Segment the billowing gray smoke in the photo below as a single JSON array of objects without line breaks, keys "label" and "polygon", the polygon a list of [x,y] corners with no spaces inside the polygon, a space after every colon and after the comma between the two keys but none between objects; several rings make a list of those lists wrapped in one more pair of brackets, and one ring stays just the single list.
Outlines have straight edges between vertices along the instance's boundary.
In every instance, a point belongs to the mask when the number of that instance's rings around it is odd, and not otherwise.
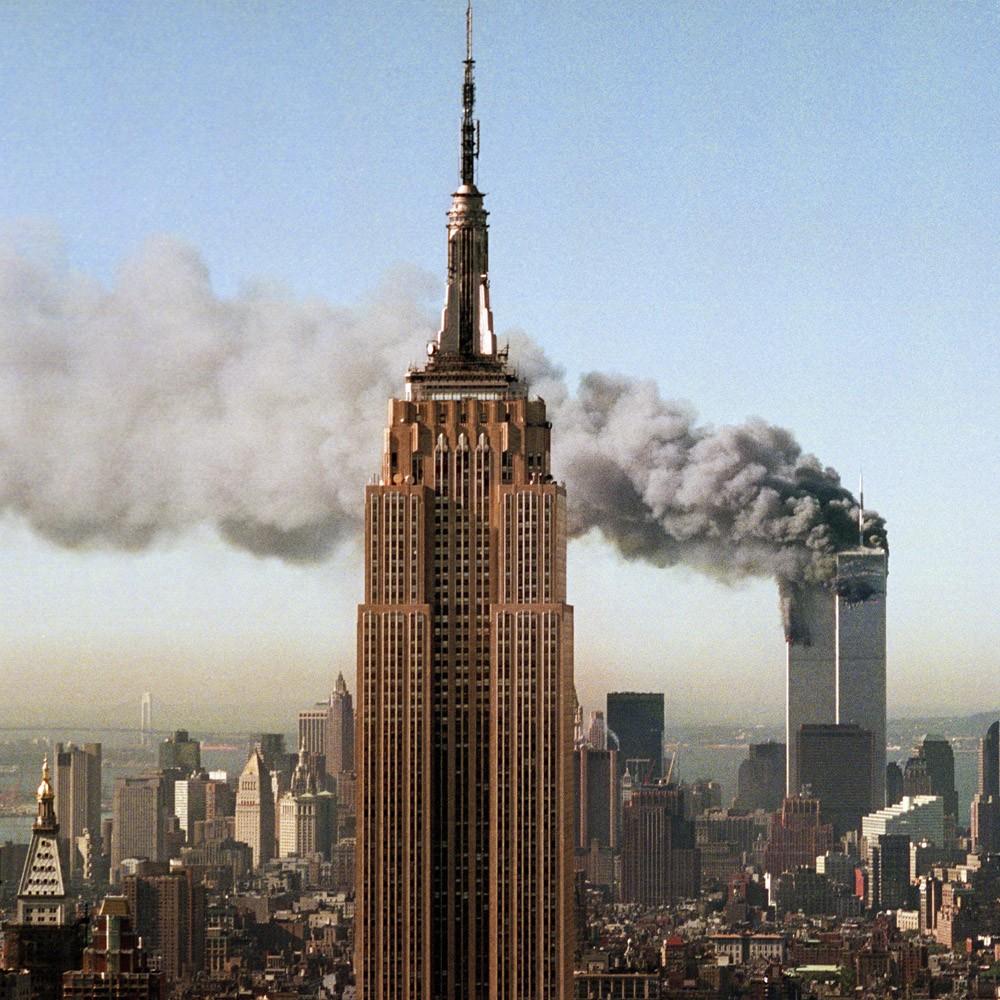
[{"label": "billowing gray smoke", "polygon": [[[0,509],[24,518],[37,532],[63,546],[104,545],[134,550],[200,523],[213,523],[227,540],[255,553],[299,561],[321,560],[342,537],[360,530],[360,487],[376,466],[387,397],[400,392],[402,371],[434,331],[424,301],[434,283],[416,274],[396,274],[371,301],[353,311],[252,290],[229,300],[216,297],[198,253],[171,240],[157,240],[124,268],[111,291],[0,246]],[[724,579],[771,574],[789,595],[797,583],[830,579],[834,553],[857,539],[857,504],[836,473],[802,451],[790,432],[758,421],[716,429],[699,426],[690,410],[661,398],[654,383],[590,373],[574,395],[541,350],[525,337],[513,337],[510,356],[535,392],[548,400],[556,428],[553,467],[569,488],[572,533],[598,530],[626,557],[665,566],[683,562]],[[866,533],[884,543],[884,523],[868,511]]]}]

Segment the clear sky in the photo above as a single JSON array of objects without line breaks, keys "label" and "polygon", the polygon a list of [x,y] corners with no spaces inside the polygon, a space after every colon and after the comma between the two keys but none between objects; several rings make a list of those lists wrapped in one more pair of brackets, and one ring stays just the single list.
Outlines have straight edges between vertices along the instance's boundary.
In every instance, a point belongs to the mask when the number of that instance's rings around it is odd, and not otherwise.
[{"label": "clear sky", "polygon": [[[715,426],[756,416],[788,428],[853,488],[863,465],[868,502],[887,517],[892,550],[889,599],[889,711],[916,714],[983,708],[1000,702],[1000,615],[996,615],[1000,288],[1000,52],[996,4],[479,2],[475,21],[481,129],[480,186],[489,193],[493,306],[499,335],[526,330],[574,380],[590,369],[654,378],[665,396],[685,400]],[[282,288],[290,296],[354,308],[403,273],[423,309],[437,309],[444,279],[444,215],[456,177],[464,3],[24,3],[0,4],[0,241],[61,271],[109,284],[150,238],[166,233],[195,248],[224,299],[251,285]],[[291,566],[227,548],[208,527],[171,536],[141,554],[57,549],[10,516],[0,520],[1,662],[6,696],[0,721],[135,712],[143,689],[171,709],[167,724],[290,725],[292,710],[324,696],[340,668],[353,684],[354,620],[362,561],[350,542],[320,566]],[[587,707],[598,707],[608,687],[665,690],[669,722],[713,717],[773,722],[782,714],[784,646],[771,582],[726,587],[688,571],[623,563],[595,537],[571,544],[570,600],[576,605],[578,690]],[[412,357],[420,357],[425,331],[415,330]]]}]

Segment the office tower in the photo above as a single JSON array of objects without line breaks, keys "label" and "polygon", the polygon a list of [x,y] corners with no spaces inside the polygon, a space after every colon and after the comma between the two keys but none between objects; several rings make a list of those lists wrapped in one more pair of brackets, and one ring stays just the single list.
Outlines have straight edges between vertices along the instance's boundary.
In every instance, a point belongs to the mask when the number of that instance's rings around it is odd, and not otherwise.
[{"label": "office tower", "polygon": [[873,844],[881,834],[907,834],[915,844],[924,841],[939,847],[945,846],[944,839],[945,828],[943,799],[939,796],[919,795],[913,798],[906,796],[896,805],[882,809],[862,818],[862,839]]},{"label": "office tower", "polygon": [[311,754],[301,746],[289,789],[280,797],[278,805],[278,857],[304,857],[315,854],[321,854],[328,860],[336,826],[335,797],[323,787],[323,775],[319,769],[324,757]]},{"label": "office tower", "polygon": [[780,811],[773,814],[769,823],[768,840],[764,855],[765,872],[776,875],[802,867],[815,867],[816,858],[829,850],[833,841],[832,824],[822,822],[819,799],[808,796],[785,797]]},{"label": "office tower", "polygon": [[868,909],[879,911],[908,908],[910,901],[910,836],[903,834],[881,834],[868,844],[867,857],[869,874],[867,900]]},{"label": "office tower", "polygon": [[887,763],[886,772],[886,806],[891,806],[897,804],[902,798],[904,794],[904,780],[903,771],[895,761]]},{"label": "office tower", "polygon": [[616,848],[619,816],[620,789],[616,750],[598,749],[586,743],[573,750],[573,762],[575,782],[574,839],[577,849],[588,850],[594,840],[601,848]]},{"label": "office tower", "polygon": [[325,757],[327,745],[327,736],[330,711],[328,703],[322,702],[312,708],[301,710],[298,714],[298,741],[300,748],[304,748],[307,752],[322,759],[325,767]]},{"label": "office tower", "polygon": [[101,832],[102,747],[100,743],[88,743],[81,746],[57,743],[53,771],[56,814],[60,817],[60,846],[67,863],[67,875],[72,880],[81,876],[85,866],[85,856],[81,851],[85,831],[89,831],[92,849],[99,849]]},{"label": "office tower", "polygon": [[149,971],[144,947],[133,927],[127,898],[122,896],[107,896],[102,902],[92,923],[92,940],[84,951],[81,970],[64,973],[62,981],[62,1000],[160,1000],[163,993],[163,973]]},{"label": "office tower", "polygon": [[[617,739],[619,751],[618,762],[619,769],[622,773],[628,766],[633,781],[639,784],[652,783],[662,776],[663,764],[662,752],[664,731],[664,695],[660,693],[632,692],[611,692],[607,694],[606,707],[607,727]],[[645,764],[633,763],[641,761],[649,762]]]},{"label": "office tower", "polygon": [[913,798],[919,795],[930,795],[932,791],[932,783],[927,763],[920,755],[909,757],[903,769],[903,793],[905,797]]},{"label": "office tower", "polygon": [[161,742],[159,746],[159,768],[164,771],[175,770],[181,771],[185,777],[201,770],[200,741],[190,738],[187,730],[176,730],[174,734]]},{"label": "office tower", "polygon": [[190,841],[196,822],[205,820],[207,811],[207,790],[212,784],[206,773],[202,772],[174,782],[174,814],[178,820],[179,826],[187,841]]},{"label": "office tower", "polygon": [[837,557],[836,602],[837,713],[835,721],[839,724],[856,725],[872,734],[875,748],[872,794],[874,804],[881,807],[885,802],[886,735],[886,596],[887,552],[878,548],[859,548],[839,553]]},{"label": "office tower", "polygon": [[272,786],[272,779],[260,749],[253,748],[238,781],[235,808],[235,839],[250,846],[253,853],[253,862],[255,869],[273,857],[275,837],[275,799]]},{"label": "office tower", "polygon": [[970,805],[970,820],[972,847],[972,852],[981,855],[1000,851],[1000,799],[975,793]]},{"label": "office tower", "polygon": [[623,902],[650,906],[671,905],[683,899],[696,898],[700,890],[700,854],[695,845],[694,822],[685,818],[684,791],[672,785],[637,787],[623,810],[622,825],[622,869],[621,898]]},{"label": "office tower", "polygon": [[172,783],[160,775],[141,777],[121,777],[116,780],[113,796],[112,843],[111,848],[111,881],[116,884],[120,879],[122,863],[125,859],[146,859],[154,862],[165,860],[169,853],[169,834],[175,822],[171,802]]},{"label": "office tower", "polygon": [[226,780],[213,779],[206,784],[205,791],[205,811],[204,820],[209,821],[226,817],[235,817],[235,793]]},{"label": "office tower", "polygon": [[335,777],[344,772],[354,771],[354,758],[355,724],[353,698],[347,687],[343,674],[339,671],[334,689],[329,698],[329,715],[325,753],[327,774]]},{"label": "office tower", "polygon": [[978,748],[977,791],[981,796],[992,796],[995,800],[1000,801],[1000,721],[994,721],[988,728],[986,734],[980,739]]},{"label": "office tower", "polygon": [[956,821],[958,810],[958,802],[955,781],[955,771],[954,754],[950,743],[941,736],[926,735],[916,751],[920,758],[924,761],[929,783],[929,794],[941,796],[944,801],[945,814]]},{"label": "office tower", "polygon": [[139,729],[141,746],[149,746],[152,738],[152,696],[150,692],[144,692],[141,697],[140,706],[140,725]]},{"label": "office tower", "polygon": [[795,796],[801,791],[797,755],[797,735],[801,726],[808,724],[828,724],[836,722],[836,636],[834,595],[829,589],[818,586],[803,586],[796,589],[796,614],[786,643],[786,796]]},{"label": "office tower", "polygon": [[31,974],[32,997],[42,1000],[59,1000],[62,973],[78,966],[82,951],[85,926],[72,919],[70,901],[67,897],[58,844],[59,827],[47,758],[42,766],[42,777],[36,793],[37,811],[18,889],[14,921],[4,924],[2,934],[3,951],[0,967],[11,969],[27,969]]},{"label": "office tower", "polygon": [[752,811],[759,809],[771,812],[779,809],[785,794],[786,780],[786,748],[784,743],[768,742],[760,744],[751,744],[748,748],[748,755],[738,768],[736,808]]},{"label": "office tower", "polygon": [[166,874],[149,875],[145,874],[128,875],[123,880],[123,892],[134,920],[135,928],[153,965],[164,973],[168,984],[189,979],[203,968],[206,899],[204,886],[197,884],[193,870],[183,868]]},{"label": "office tower", "polygon": [[875,750],[872,734],[855,725],[803,725],[797,735],[800,782],[810,795],[819,800],[822,818],[833,825],[834,836],[839,837],[846,832],[859,830],[862,817],[873,810],[873,774]]},{"label": "office tower", "polygon": [[342,673],[339,673],[334,688],[327,701],[318,703],[312,708],[300,711],[298,718],[299,744],[323,761],[325,774],[335,779],[342,773],[352,771],[354,764],[354,715],[353,700]]},{"label": "office tower", "polygon": [[424,366],[407,371],[405,399],[390,400],[381,474],[365,496],[365,598],[358,615],[356,978],[361,1000],[400,997],[445,1000],[463,998],[569,1000],[572,976],[572,610],[566,603],[566,492],[550,475],[550,427],[542,400],[531,400],[495,343],[489,300],[486,211],[474,175],[477,127],[474,121],[471,48],[464,66],[461,180],[448,213],[448,286],[441,327]]}]

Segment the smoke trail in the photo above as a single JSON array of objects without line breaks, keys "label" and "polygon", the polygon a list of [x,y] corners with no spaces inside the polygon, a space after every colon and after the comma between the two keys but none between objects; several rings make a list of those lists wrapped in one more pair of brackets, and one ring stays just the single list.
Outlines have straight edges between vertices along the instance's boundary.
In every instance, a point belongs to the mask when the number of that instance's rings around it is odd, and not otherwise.
[{"label": "smoke trail", "polygon": [[[360,486],[377,466],[386,399],[401,392],[402,372],[434,330],[424,303],[436,283],[415,274],[397,274],[361,309],[349,310],[252,291],[228,300],[214,295],[204,263],[193,250],[170,239],[152,241],[108,290],[0,246],[0,509],[22,517],[40,534],[63,546],[103,545],[135,550],[200,523],[213,523],[229,542],[252,552],[300,562],[322,559],[344,537],[360,530]],[[625,557],[664,566],[682,562],[729,581],[751,575],[772,575],[782,584],[788,622],[794,613],[794,584],[829,580],[836,552],[857,540],[857,504],[834,471],[803,451],[789,431],[758,421],[715,429],[699,425],[690,410],[661,398],[653,382],[590,373],[571,394],[561,371],[526,336],[513,336],[510,356],[535,393],[547,399],[555,426],[553,468],[568,484],[572,534],[597,530]],[[868,511],[864,533],[884,544],[884,522]]]}]

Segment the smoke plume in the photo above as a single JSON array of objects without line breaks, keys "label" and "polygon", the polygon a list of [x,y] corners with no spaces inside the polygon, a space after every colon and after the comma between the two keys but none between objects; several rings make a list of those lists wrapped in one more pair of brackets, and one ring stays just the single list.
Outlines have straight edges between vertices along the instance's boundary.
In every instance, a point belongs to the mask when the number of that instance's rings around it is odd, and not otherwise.
[{"label": "smoke plume", "polygon": [[[124,266],[111,289],[0,245],[0,510],[23,518],[35,531],[61,546],[108,546],[135,551],[198,524],[213,523],[228,542],[257,554],[302,562],[323,559],[341,539],[360,530],[360,488],[377,466],[387,398],[400,393],[403,371],[434,332],[427,297],[437,284],[413,273],[396,273],[362,307],[347,310],[254,288],[230,299],[214,295],[206,267],[196,251],[172,240],[159,238]],[[567,483],[573,535],[598,530],[624,557],[666,566],[681,562],[730,581],[754,574],[774,576],[788,595],[797,584],[830,580],[836,551],[856,543],[858,506],[834,470],[804,452],[789,431],[756,420],[715,429],[698,424],[691,410],[662,398],[653,382],[589,373],[571,393],[561,372],[528,337],[511,337],[511,359],[535,393],[547,399],[555,426],[553,469]],[[884,544],[884,522],[866,511],[865,534]]]}]

